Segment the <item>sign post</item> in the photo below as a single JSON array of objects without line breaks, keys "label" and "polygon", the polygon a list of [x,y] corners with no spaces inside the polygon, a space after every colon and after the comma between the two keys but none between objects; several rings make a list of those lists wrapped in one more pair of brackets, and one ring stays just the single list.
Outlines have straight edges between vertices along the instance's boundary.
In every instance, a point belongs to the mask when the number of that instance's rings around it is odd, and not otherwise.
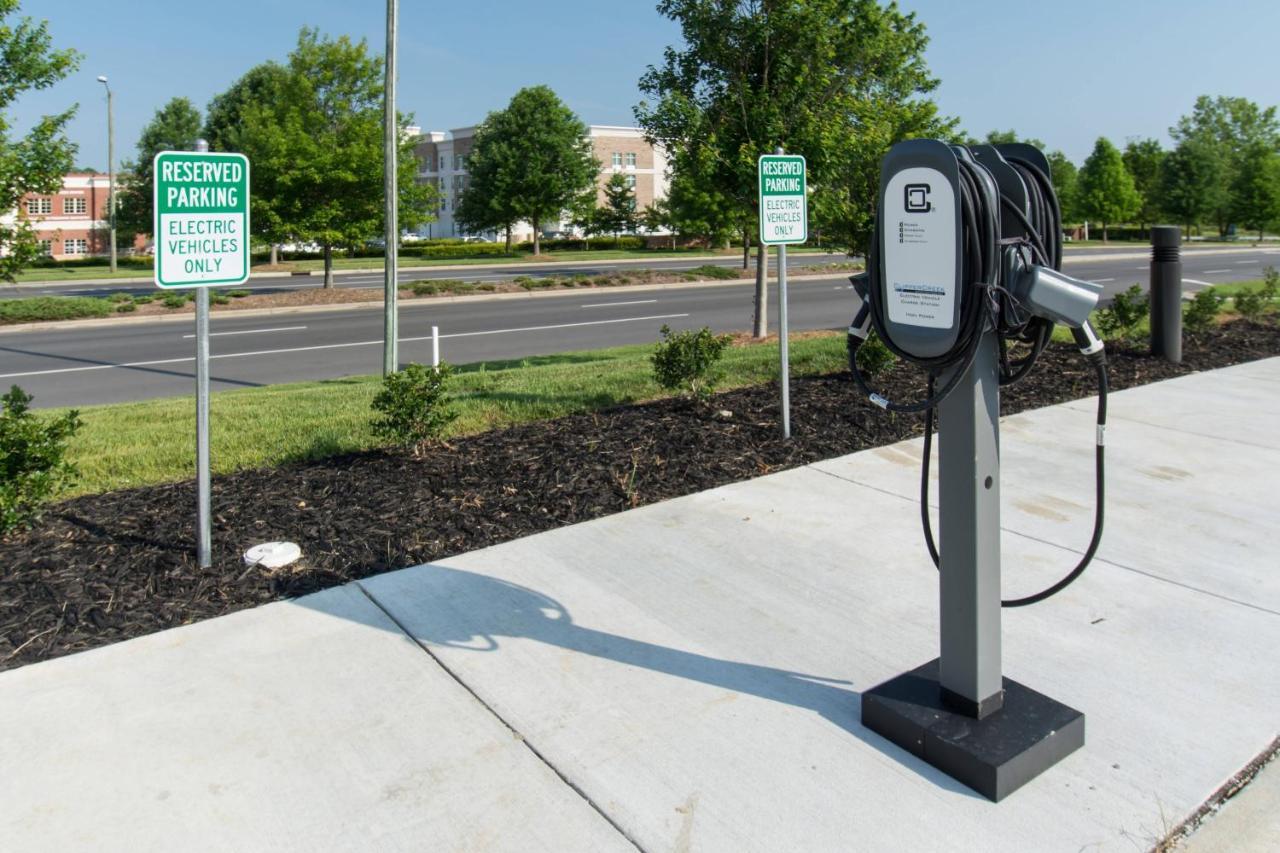
[{"label": "sign post", "polygon": [[780,146],[774,155],[762,155],[758,160],[760,241],[763,245],[778,245],[779,322],[781,404],[784,439],[791,437],[790,420],[788,333],[787,244],[807,242],[806,160],[802,155],[785,155]]},{"label": "sign post", "polygon": [[154,197],[155,284],[162,289],[196,289],[196,332],[197,554],[199,568],[211,567],[211,528],[209,426],[209,286],[241,284],[249,279],[249,162],[242,154],[210,153],[202,139],[196,152],[162,151],[153,160]]}]

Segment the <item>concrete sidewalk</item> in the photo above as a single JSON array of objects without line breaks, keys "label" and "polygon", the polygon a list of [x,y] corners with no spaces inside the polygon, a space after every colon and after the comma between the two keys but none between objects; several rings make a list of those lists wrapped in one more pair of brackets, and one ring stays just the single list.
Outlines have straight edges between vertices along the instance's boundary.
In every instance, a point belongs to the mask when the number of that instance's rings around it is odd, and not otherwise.
[{"label": "concrete sidewalk", "polygon": [[[1275,552],[1280,520],[1273,497],[1280,473],[1280,358],[1116,393],[1108,436],[1108,527],[1098,561],[1080,581],[1050,602],[1004,615],[1006,674],[1087,714],[1087,746],[996,806],[861,727],[858,692],[937,655],[937,580],[921,541],[916,507],[920,442],[907,442],[675,500],[305,597],[0,675],[0,847],[7,849],[269,849],[1011,850],[1148,849],[1265,748],[1280,729],[1280,589]],[[1055,579],[1073,564],[1089,535],[1092,507],[1092,411],[1085,400],[1004,419],[1005,593],[1022,594]],[[1226,807],[1209,825],[1240,819],[1254,829],[1273,812]]]}]

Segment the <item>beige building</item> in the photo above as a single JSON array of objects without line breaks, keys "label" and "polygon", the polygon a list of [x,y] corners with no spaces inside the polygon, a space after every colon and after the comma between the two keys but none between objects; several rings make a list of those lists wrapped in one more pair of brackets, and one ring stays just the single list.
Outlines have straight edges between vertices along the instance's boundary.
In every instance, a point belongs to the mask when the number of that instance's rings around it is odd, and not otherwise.
[{"label": "beige building", "polygon": [[[647,143],[640,128],[592,125],[588,130],[593,150],[601,167],[599,178],[599,201],[603,201],[603,185],[616,173],[624,174],[635,193],[638,211],[658,200],[666,198],[668,190],[668,164],[664,151]],[[420,182],[434,185],[440,193],[440,204],[436,221],[422,225],[418,230],[421,237],[440,238],[469,236],[455,223],[454,216],[458,202],[468,183],[467,162],[473,143],[475,126],[447,131],[429,131],[422,134],[415,150],[419,164],[418,178]],[[512,235],[519,240],[532,239],[532,226],[523,222],[517,224]],[[564,222],[543,224],[544,233],[568,230]]]}]

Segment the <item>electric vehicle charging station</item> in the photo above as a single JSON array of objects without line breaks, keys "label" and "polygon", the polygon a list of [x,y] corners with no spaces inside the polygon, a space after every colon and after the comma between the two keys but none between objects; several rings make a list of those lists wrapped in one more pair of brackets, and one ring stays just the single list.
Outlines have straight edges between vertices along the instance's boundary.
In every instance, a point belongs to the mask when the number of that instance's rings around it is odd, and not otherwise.
[{"label": "electric vehicle charging station", "polygon": [[[862,694],[862,718],[864,725],[996,802],[1084,744],[1084,714],[1003,676],[1001,668],[1001,608],[1041,602],[1077,579],[1092,559],[1102,535],[1106,374],[1104,349],[1087,322],[1102,288],[1061,274],[1061,221],[1047,160],[1037,148],[1022,144],[966,148],[932,140],[913,140],[896,144],[882,161],[875,241],[866,273],[852,279],[863,303],[849,330],[849,366],[864,394],[885,411],[926,414],[921,510],[926,542],[940,574],[940,657]],[[1011,601],[1001,600],[999,387],[1019,380],[1031,370],[1058,322],[1067,326],[1097,373],[1100,390],[1095,453],[1097,500],[1093,538],[1082,560],[1061,581],[1038,594]],[[856,363],[857,349],[873,330],[894,354],[928,371],[927,399],[906,403],[890,401],[869,388]],[[940,418],[940,548],[935,546],[928,510],[929,466],[935,408]]]}]

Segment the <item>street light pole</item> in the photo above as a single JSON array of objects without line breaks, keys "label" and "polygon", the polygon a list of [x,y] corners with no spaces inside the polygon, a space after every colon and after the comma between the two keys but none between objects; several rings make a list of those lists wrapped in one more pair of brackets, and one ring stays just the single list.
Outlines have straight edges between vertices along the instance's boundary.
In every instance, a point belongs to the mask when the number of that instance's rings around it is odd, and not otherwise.
[{"label": "street light pole", "polygon": [[108,203],[110,230],[110,271],[114,274],[117,270],[116,209],[114,171],[114,138],[113,115],[113,94],[106,76],[100,76],[96,79],[105,86],[107,95],[108,131],[108,163],[109,185],[109,199]]},{"label": "street light pole", "polygon": [[398,370],[398,241],[399,237],[398,218],[398,189],[397,182],[399,131],[395,100],[396,76],[396,49],[398,9],[398,0],[387,0],[384,111],[384,174],[385,218],[384,251],[384,355],[383,375],[390,375]]}]

